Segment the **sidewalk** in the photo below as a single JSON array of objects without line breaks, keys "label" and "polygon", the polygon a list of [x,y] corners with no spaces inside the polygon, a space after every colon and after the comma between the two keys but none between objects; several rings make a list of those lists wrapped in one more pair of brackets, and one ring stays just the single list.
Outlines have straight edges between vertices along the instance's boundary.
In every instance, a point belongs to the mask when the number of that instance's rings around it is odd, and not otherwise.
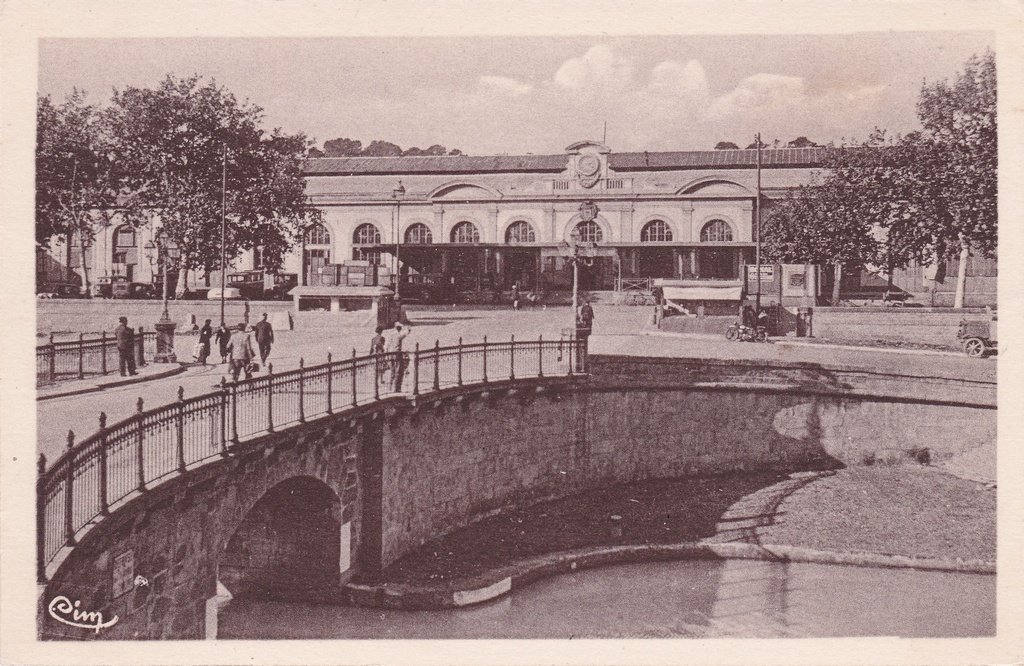
[{"label": "sidewalk", "polygon": [[166,378],[180,374],[185,371],[186,366],[178,363],[168,364],[157,364],[151,362],[144,366],[137,368],[136,376],[122,376],[116,373],[85,378],[80,380],[62,381],[36,388],[37,401],[68,397],[155,380]]}]

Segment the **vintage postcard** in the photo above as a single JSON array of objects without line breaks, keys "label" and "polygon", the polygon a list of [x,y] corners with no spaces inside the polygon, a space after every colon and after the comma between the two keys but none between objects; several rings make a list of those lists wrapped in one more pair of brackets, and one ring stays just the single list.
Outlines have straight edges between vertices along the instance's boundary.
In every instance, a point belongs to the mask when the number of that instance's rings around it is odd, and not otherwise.
[{"label": "vintage postcard", "polygon": [[1020,614],[1020,452],[1016,450],[1018,276],[1023,10],[999,3],[679,3],[407,3],[5,4],[3,16],[3,202],[5,294],[3,651],[6,663],[1007,663],[1023,660]]}]

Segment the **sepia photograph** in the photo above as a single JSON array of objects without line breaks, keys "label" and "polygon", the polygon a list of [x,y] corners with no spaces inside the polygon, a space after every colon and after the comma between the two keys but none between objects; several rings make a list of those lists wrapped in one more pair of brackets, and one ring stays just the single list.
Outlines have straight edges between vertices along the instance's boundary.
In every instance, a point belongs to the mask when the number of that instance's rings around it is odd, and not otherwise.
[{"label": "sepia photograph", "polygon": [[[17,448],[18,513],[36,590],[28,603],[34,645],[73,653],[81,643],[241,646],[253,641],[363,641],[363,648],[402,639],[399,662],[417,661],[409,640],[603,639],[592,663],[618,663],[612,647],[629,638],[634,659],[674,638],[669,656],[710,639],[994,639],[1009,627],[997,606],[997,587],[1011,561],[996,562],[1005,499],[997,478],[997,446],[1020,439],[998,428],[997,368],[1012,349],[999,331],[1000,172],[1020,144],[1000,145],[1004,82],[1021,61],[996,24],[969,21],[935,28],[863,23],[842,32],[825,29],[596,31],[586,22],[549,31],[322,34],[122,31],[38,34],[33,67],[18,67],[33,109],[23,132],[28,206],[9,216],[27,290],[17,329],[35,332],[35,380],[18,375],[19,413],[4,414],[35,435]],[[200,652],[174,649],[173,663],[198,663]],[[553,648],[535,653],[536,663],[562,663]],[[226,653],[247,664],[260,648]]]}]

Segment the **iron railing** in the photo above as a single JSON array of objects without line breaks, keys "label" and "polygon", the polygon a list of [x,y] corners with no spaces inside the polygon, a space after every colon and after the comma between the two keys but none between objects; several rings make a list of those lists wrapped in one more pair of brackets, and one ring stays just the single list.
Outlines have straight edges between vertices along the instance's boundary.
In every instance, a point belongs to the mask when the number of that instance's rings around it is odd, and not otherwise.
[{"label": "iron railing", "polygon": [[[115,337],[104,332],[98,337],[87,338],[81,333],[77,340],[63,341],[55,341],[52,333],[47,344],[36,346],[36,385],[41,386],[67,380],[82,379],[89,376],[105,375],[119,370],[119,357]],[[144,331],[141,326],[135,335],[135,354],[136,364],[141,367],[146,364],[146,359],[152,359],[155,352],[156,340],[156,332]]]},{"label": "iron railing", "polygon": [[218,391],[188,398],[179,386],[177,402],[145,411],[142,397],[137,400],[136,414],[109,426],[103,413],[99,415],[99,431],[77,442],[73,432],[67,433],[67,450],[48,468],[44,454],[38,458],[37,501],[37,573],[40,581],[46,581],[46,567],[63,548],[73,546],[81,530],[98,518],[168,478],[186,473],[198,465],[227,455],[240,442],[396,395],[419,395],[458,386],[548,376],[569,376],[586,373],[586,341],[577,339],[543,340],[514,340],[503,342],[484,342],[443,347],[436,343],[430,348],[365,356],[335,360],[329,355],[326,364],[306,367],[301,359],[297,370],[274,374],[271,363],[265,376],[230,383],[223,380]]}]

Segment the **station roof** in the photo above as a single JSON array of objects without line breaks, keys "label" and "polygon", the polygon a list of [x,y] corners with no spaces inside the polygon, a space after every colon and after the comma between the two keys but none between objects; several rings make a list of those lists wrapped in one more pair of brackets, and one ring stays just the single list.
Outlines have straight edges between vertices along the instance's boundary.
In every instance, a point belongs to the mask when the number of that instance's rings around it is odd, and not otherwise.
[{"label": "station roof", "polygon": [[[304,165],[305,175],[454,174],[516,172],[540,172],[559,173],[565,170],[569,157],[565,154],[548,155],[444,156],[357,157],[340,157],[308,158]],[[610,168],[618,171],[646,171],[719,168],[751,168],[756,165],[757,151],[753,149],[725,150],[609,153],[608,158]],[[763,167],[819,167],[825,159],[827,148],[802,148],[762,149],[761,154]]]}]

